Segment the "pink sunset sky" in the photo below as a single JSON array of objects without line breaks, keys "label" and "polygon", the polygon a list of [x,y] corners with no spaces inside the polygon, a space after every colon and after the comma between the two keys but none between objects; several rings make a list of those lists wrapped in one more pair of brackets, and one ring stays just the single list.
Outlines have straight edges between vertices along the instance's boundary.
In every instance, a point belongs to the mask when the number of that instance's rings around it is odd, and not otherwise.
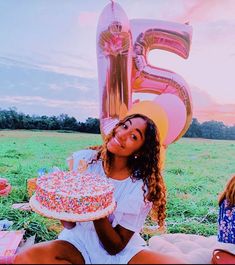
[{"label": "pink sunset sky", "polygon": [[[20,4],[15,0],[9,0],[0,2],[0,68],[4,70],[0,72],[0,104],[1,108],[15,107],[24,113],[44,115],[56,115],[63,112],[76,117],[80,120],[84,120],[88,117],[98,117],[100,105],[98,101],[99,88],[97,78],[96,30],[99,16],[104,8],[110,1],[101,0],[97,1],[89,0],[84,1],[70,0],[49,1],[45,0],[32,1],[28,0],[22,0]],[[154,66],[164,68],[175,72],[182,76],[189,85],[193,102],[193,116],[201,122],[208,120],[222,121],[227,125],[235,125],[235,6],[235,0],[116,0],[126,12],[128,19],[152,19],[184,23],[188,22],[192,26],[193,32],[189,57],[184,59],[172,53],[156,50],[152,50],[147,61]],[[48,74],[40,78],[39,70]],[[58,74],[52,78],[49,74]],[[60,83],[56,78],[60,74]],[[37,74],[35,80],[33,74]]]}]

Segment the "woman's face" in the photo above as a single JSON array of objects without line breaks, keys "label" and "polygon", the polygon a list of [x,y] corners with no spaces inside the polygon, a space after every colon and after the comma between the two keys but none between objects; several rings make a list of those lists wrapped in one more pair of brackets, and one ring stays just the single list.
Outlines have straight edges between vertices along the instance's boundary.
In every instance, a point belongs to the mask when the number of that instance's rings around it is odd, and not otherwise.
[{"label": "woman's face", "polygon": [[145,140],[146,121],[145,121],[141,118],[137,117],[126,121],[126,122],[115,129],[113,137],[108,141],[107,146],[108,151],[118,156],[125,156],[127,157],[135,153],[140,149],[143,144]]}]

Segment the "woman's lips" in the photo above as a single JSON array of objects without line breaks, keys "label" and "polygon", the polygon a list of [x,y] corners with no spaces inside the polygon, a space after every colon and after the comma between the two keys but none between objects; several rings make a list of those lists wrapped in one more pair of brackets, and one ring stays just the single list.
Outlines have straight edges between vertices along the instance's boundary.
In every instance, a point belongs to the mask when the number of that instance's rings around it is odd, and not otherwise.
[{"label": "woman's lips", "polygon": [[118,139],[115,137],[113,137],[114,141],[121,147],[124,148],[124,147],[119,140],[120,139]]}]

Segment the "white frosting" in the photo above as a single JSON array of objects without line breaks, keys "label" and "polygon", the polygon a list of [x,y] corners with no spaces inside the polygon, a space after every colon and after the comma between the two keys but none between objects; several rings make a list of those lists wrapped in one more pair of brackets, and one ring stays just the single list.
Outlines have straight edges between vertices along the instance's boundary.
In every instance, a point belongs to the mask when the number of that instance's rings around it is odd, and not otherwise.
[{"label": "white frosting", "polygon": [[46,217],[56,219],[68,221],[75,221],[73,222],[80,221],[91,221],[97,219],[99,219],[108,215],[113,212],[116,207],[116,203],[114,199],[111,204],[106,208],[102,210],[95,212],[91,213],[77,214],[62,212],[51,211],[47,208],[41,205],[36,199],[36,195],[34,194],[30,199],[29,203],[30,203],[31,208],[36,212]]}]

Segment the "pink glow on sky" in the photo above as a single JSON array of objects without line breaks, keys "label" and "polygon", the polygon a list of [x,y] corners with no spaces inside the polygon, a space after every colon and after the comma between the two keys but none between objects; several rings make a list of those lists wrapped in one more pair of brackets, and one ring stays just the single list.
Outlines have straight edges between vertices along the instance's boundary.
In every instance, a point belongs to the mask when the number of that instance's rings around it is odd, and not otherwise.
[{"label": "pink glow on sky", "polygon": [[89,27],[94,26],[97,22],[97,21],[99,14],[96,12],[81,12],[78,18],[78,21],[79,25],[80,25],[84,27]]},{"label": "pink glow on sky", "polygon": [[[156,50],[150,52],[148,60],[154,66],[164,68],[175,72],[183,77],[191,89],[194,115],[200,121],[213,119],[220,120],[229,125],[235,125],[235,76],[234,72],[235,64],[235,0],[116,0],[125,11],[129,19],[152,19],[169,21],[181,23],[189,22],[193,29],[192,40],[189,57],[184,59],[172,53]],[[48,71],[86,78],[97,79],[96,31],[99,16],[104,8],[111,1],[105,0],[96,1],[92,0],[81,1],[75,0],[62,0],[58,2],[39,0],[29,5],[27,0],[22,0],[20,7],[16,5],[14,0],[0,1],[0,53],[2,57],[12,58]],[[83,101],[80,109],[76,104],[76,112],[83,113],[83,119],[90,116],[98,118],[99,104],[92,92],[89,96],[90,103]],[[17,84],[11,84],[11,94],[0,95],[0,104],[12,106],[12,99],[22,96],[21,101],[17,101],[17,106],[21,111],[29,103],[27,98],[34,95],[25,95],[25,101],[23,96],[13,89]],[[64,106],[63,111],[72,114],[72,109],[67,109],[68,101],[65,97],[68,93],[67,88],[56,85],[48,88],[56,90],[63,96],[54,99]],[[48,108],[48,112],[55,113],[61,111],[44,95],[40,95],[43,99],[38,100],[39,109],[55,106],[53,110]],[[79,90],[87,89],[88,84],[75,84]],[[72,106],[81,101],[80,97],[70,101]],[[98,91],[98,86],[93,88]]]},{"label": "pink glow on sky", "polygon": [[207,0],[187,1],[188,0],[184,1],[185,7],[185,11],[186,11],[181,18],[179,18],[182,22],[185,21],[197,22],[197,23],[201,21],[217,21],[221,19],[230,19],[228,18],[234,19],[234,1],[232,0],[228,0],[224,2],[220,0]]},{"label": "pink glow on sky", "polygon": [[[235,2],[231,0],[222,2],[218,0],[212,1],[198,1],[182,1],[185,12],[172,14],[175,20],[179,22],[189,22],[193,27],[193,34],[189,58],[183,60],[172,54],[168,54],[157,51],[152,51],[149,56],[150,63],[159,67],[172,70],[182,76],[192,88],[194,106],[193,111],[195,117],[201,122],[211,119],[221,121],[228,125],[235,125],[235,79],[234,75],[235,57]],[[195,85],[200,92],[195,94]],[[207,104],[201,104],[201,102],[207,102]]]}]

